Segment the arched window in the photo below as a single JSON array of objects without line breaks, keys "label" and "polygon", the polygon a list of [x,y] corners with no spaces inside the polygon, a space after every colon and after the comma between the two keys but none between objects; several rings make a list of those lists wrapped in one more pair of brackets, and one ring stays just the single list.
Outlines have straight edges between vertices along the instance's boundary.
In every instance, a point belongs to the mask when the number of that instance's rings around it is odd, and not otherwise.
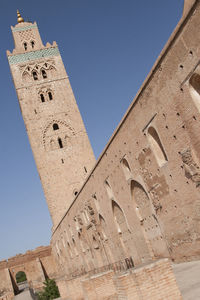
[{"label": "arched window", "polygon": [[126,178],[127,180],[132,176],[130,167],[128,162],[124,157],[121,162],[122,167]]},{"label": "arched window", "polygon": [[35,42],[33,41],[31,41],[31,45],[32,49],[34,48],[35,44]]},{"label": "arched window", "polygon": [[58,143],[60,148],[63,148],[63,144],[61,138],[58,138]]},{"label": "arched window", "polygon": [[93,245],[94,249],[99,249],[99,244],[96,239],[94,235],[93,236]]},{"label": "arched window", "polygon": [[38,80],[38,76],[36,71],[33,71],[32,73],[34,80]]},{"label": "arched window", "polygon": [[96,195],[95,194],[91,197],[95,200],[94,201],[97,212],[101,211],[100,210],[100,205],[99,200],[98,200]]},{"label": "arched window", "polygon": [[41,102],[45,102],[45,99],[44,94],[40,93],[42,94],[40,94]]},{"label": "arched window", "polygon": [[104,241],[108,240],[106,233],[106,224],[104,219],[100,214],[99,216],[100,225],[101,227],[102,237]]},{"label": "arched window", "polygon": [[47,77],[47,75],[45,70],[42,70],[42,76],[45,80]]},{"label": "arched window", "polygon": [[126,221],[125,216],[122,210],[119,206],[115,201],[112,201],[112,206],[114,218],[118,233],[121,234],[127,231],[128,227]]},{"label": "arched window", "polygon": [[160,166],[162,166],[167,160],[168,162],[167,156],[165,152],[159,137],[156,131],[153,127],[149,127],[147,136],[152,149],[157,161],[159,165]]},{"label": "arched window", "polygon": [[24,44],[23,43],[25,51],[27,50],[27,43],[25,41]]},{"label": "arched window", "polygon": [[73,253],[72,255],[71,247],[69,243],[70,242],[67,242],[68,250],[68,251],[70,258],[73,258]]},{"label": "arched window", "polygon": [[74,238],[72,238],[73,246],[75,255],[78,256],[79,255],[77,250],[76,245]]},{"label": "arched window", "polygon": [[155,208],[148,195],[144,188],[139,182],[132,180],[131,183],[131,193],[133,202],[136,210],[136,214],[140,222],[140,223],[148,249],[152,256],[156,255],[157,257],[167,255],[166,253],[168,252],[165,241],[164,241],[159,223],[158,224],[158,219],[154,208]]},{"label": "arched window", "polygon": [[192,75],[189,81],[189,86],[190,84],[189,88],[190,94],[198,110],[200,111],[200,75],[196,73]]},{"label": "arched window", "polygon": [[16,281],[17,283],[21,283],[27,281],[27,279],[26,275],[24,271],[19,271],[18,273],[17,271],[16,277]]},{"label": "arched window", "polygon": [[109,198],[112,199],[114,198],[113,192],[110,185],[106,179],[105,181],[105,185],[107,193]]},{"label": "arched window", "polygon": [[48,94],[49,100],[52,100],[53,98],[52,94],[49,90]]},{"label": "arched window", "polygon": [[59,128],[58,124],[56,123],[54,123],[53,126],[53,130],[58,130]]}]

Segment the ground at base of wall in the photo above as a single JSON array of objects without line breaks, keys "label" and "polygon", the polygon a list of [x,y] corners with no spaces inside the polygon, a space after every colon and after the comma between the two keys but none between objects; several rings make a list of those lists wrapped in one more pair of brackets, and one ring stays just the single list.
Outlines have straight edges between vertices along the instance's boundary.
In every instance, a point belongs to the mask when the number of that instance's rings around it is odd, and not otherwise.
[{"label": "ground at base of wall", "polygon": [[173,269],[176,279],[178,285],[182,295],[183,299],[184,300],[199,300],[200,298],[200,261],[193,261],[191,262],[186,262],[177,264],[173,264]]}]

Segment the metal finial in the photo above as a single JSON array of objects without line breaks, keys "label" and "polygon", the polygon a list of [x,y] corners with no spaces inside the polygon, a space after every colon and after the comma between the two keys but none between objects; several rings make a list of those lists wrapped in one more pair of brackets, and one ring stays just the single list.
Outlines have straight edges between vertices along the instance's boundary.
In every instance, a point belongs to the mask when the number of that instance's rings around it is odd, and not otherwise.
[{"label": "metal finial", "polygon": [[20,13],[18,9],[17,12],[17,19],[18,23],[20,23],[24,22],[24,19],[22,18]]}]

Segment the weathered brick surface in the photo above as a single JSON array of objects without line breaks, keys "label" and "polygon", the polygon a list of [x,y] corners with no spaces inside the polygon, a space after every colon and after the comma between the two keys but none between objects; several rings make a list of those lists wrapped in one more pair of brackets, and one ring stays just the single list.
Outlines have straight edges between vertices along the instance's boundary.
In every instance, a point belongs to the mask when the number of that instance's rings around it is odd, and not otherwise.
[{"label": "weathered brick surface", "polygon": [[[54,225],[51,243],[52,251],[56,264],[55,269],[52,256],[43,256],[39,253],[16,257],[9,260],[0,262],[0,271],[9,267],[13,273],[29,263],[31,281],[39,284],[44,276],[42,264],[46,264],[50,274],[55,275],[63,297],[69,294],[72,299],[83,299],[83,290],[91,297],[104,297],[110,299],[116,296],[139,299],[143,298],[148,299],[179,299],[180,295],[170,268],[166,261],[137,269],[132,273],[115,278],[109,272],[83,281],[84,289],[80,288],[83,276],[91,276],[92,272],[101,274],[110,265],[116,264],[116,268],[133,265],[139,266],[150,261],[166,257],[176,261],[199,259],[200,235],[200,202],[199,198],[200,180],[200,91],[199,87],[200,83],[200,0],[185,0],[183,16],[148,76],[91,172],[95,160],[69,81],[56,45],[43,45],[35,23],[20,23],[13,28],[16,47],[12,53],[8,52],[10,66],[23,116],[51,215]],[[24,35],[35,39],[35,49],[23,50]],[[28,51],[35,59],[22,62],[16,61]],[[23,26],[32,26],[31,31],[20,30]],[[46,57],[44,51],[58,54]],[[47,77],[42,76],[44,70]]]},{"label": "weathered brick surface", "polygon": [[[83,299],[92,300],[96,299],[101,300],[126,300],[141,300],[145,299],[152,300],[181,300],[182,298],[178,287],[175,278],[170,262],[166,258],[158,261],[150,263],[132,270],[120,275],[110,271],[98,274],[81,280],[77,279],[65,282],[65,287],[68,291],[71,289],[70,293],[63,295],[63,298],[77,300]],[[82,287],[80,284],[81,281]]]},{"label": "weathered brick surface", "polygon": [[[25,272],[28,282],[31,287],[36,290],[42,288],[46,275],[50,278],[55,278],[57,274],[57,271],[53,256],[51,254],[51,249],[49,245],[44,247],[39,247],[34,250],[28,251],[24,254],[20,254],[14,257],[12,257],[5,261],[0,262],[0,271],[3,274],[8,272],[9,276],[5,277],[8,282],[8,284],[12,284],[12,289],[16,287],[17,288],[16,278],[16,274],[20,271]],[[4,286],[5,281],[3,281],[1,286]],[[12,276],[12,282],[10,281]]]},{"label": "weathered brick surface", "polygon": [[118,299],[117,294],[116,288],[113,280],[114,274],[114,272],[110,271],[108,272],[91,277],[88,279],[82,281],[82,285],[84,292],[84,299],[103,299],[107,300],[110,299],[116,300]]},{"label": "weathered brick surface", "polygon": [[142,299],[155,300],[169,299],[178,300],[182,299],[180,291],[177,285],[173,271],[171,265],[167,259],[165,259],[148,265],[143,267],[138,268],[132,272],[118,277],[117,282],[120,286],[119,293],[121,290],[121,295],[119,299],[130,299],[138,300]]},{"label": "weathered brick surface", "polygon": [[200,182],[200,139],[199,135],[200,125],[200,106],[198,100],[198,86],[200,70],[199,62],[200,56],[200,2],[196,0],[194,5],[180,22],[124,117],[119,126],[114,133],[76,199],[54,232],[51,242],[55,258],[65,274],[69,276],[81,274],[117,261],[123,261],[131,256],[136,266],[154,259],[168,257],[176,261],[194,260],[199,258],[200,236],[200,230],[199,226],[200,214],[199,186]]},{"label": "weathered brick surface", "polygon": [[13,299],[14,296],[14,292],[13,288],[9,271],[7,268],[0,270],[0,300],[8,300]]}]

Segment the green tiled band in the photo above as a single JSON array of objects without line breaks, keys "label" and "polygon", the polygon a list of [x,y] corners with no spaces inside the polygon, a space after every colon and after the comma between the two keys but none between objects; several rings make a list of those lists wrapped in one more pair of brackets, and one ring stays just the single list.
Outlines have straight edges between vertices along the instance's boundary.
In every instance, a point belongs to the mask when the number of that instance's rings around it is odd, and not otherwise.
[{"label": "green tiled band", "polygon": [[47,57],[56,56],[60,55],[58,48],[59,47],[55,47],[51,48],[43,49],[26,53],[9,56],[8,57],[9,64],[16,64],[25,62],[37,59],[42,59],[40,58]]},{"label": "green tiled band", "polygon": [[12,30],[13,32],[24,31],[34,28],[37,28],[37,25],[35,24],[31,25],[29,25],[24,27],[14,28]]}]

